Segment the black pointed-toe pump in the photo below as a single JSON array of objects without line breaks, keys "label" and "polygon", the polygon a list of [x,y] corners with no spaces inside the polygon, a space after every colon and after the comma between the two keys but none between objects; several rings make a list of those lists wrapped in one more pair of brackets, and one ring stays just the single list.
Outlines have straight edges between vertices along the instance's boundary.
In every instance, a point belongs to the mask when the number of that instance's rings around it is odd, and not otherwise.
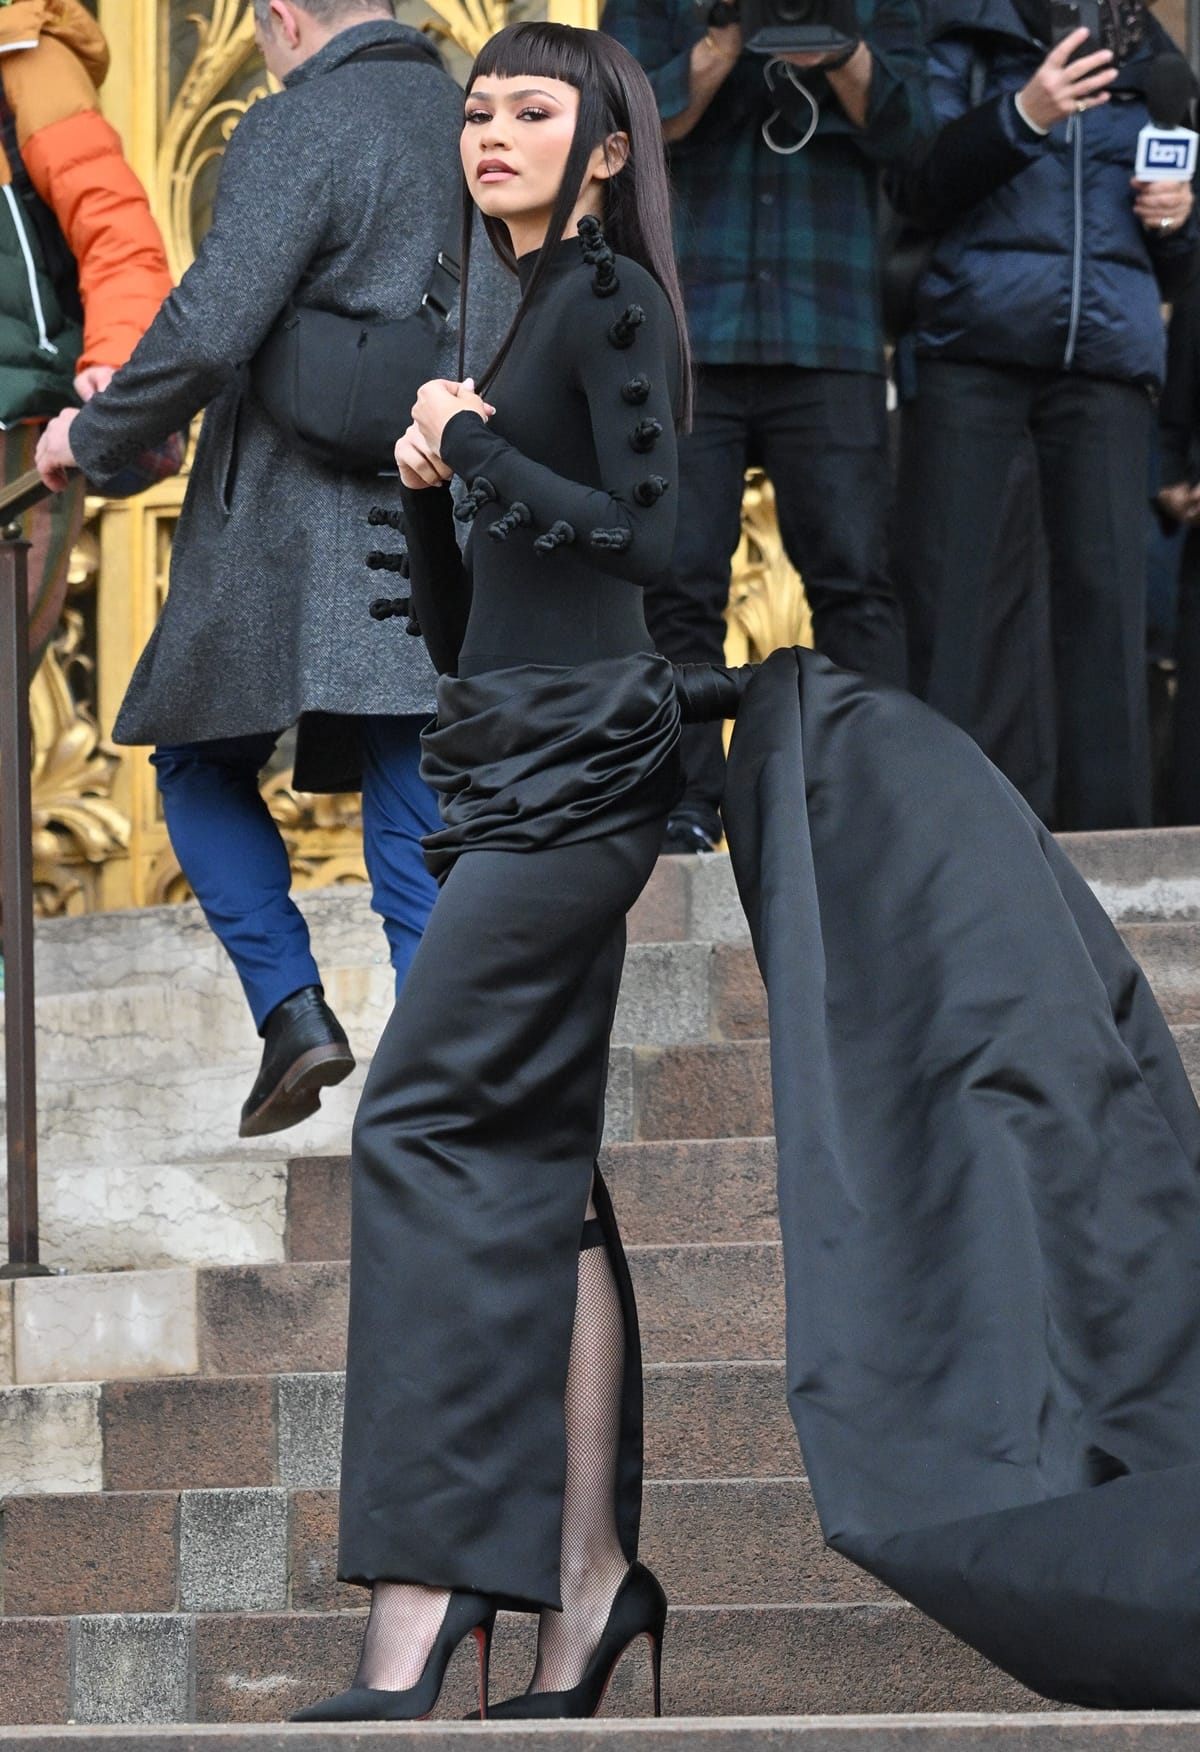
[{"label": "black pointed-toe pump", "polygon": [[548,1718],[588,1718],[599,1712],[619,1659],[636,1638],[645,1635],[650,1645],[652,1665],[654,1716],[661,1716],[661,1673],[662,1641],[668,1606],[666,1595],[652,1571],[637,1561],[630,1568],[615,1597],[603,1633],[580,1681],[567,1691],[529,1692],[493,1705],[487,1712],[489,1720]]},{"label": "black pointed-toe pump", "polygon": [[449,1662],[459,1643],[468,1635],[475,1636],[479,1655],[480,1717],[488,1718],[487,1691],[491,1641],[497,1607],[489,1596],[457,1591],[451,1594],[444,1619],[417,1683],[401,1691],[357,1686],[296,1712],[290,1719],[294,1722],[377,1721],[425,1720],[436,1706]]}]

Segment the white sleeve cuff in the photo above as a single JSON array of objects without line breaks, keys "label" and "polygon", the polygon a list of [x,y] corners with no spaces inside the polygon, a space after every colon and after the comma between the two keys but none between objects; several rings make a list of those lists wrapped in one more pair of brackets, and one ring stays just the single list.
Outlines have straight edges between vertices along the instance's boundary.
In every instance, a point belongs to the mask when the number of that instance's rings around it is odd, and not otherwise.
[{"label": "white sleeve cuff", "polygon": [[1050,130],[1040,126],[1029,117],[1021,102],[1020,93],[1015,93],[1013,98],[1014,106],[1018,115],[1028,128],[1040,137],[1046,137]]}]

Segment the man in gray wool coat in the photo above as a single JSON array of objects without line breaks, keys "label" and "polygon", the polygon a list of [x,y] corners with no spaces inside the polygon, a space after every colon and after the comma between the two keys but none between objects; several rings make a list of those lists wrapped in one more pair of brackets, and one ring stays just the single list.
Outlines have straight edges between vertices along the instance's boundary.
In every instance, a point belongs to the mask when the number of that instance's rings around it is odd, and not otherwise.
[{"label": "man in gray wool coat", "polygon": [[[402,552],[390,481],[330,469],[293,449],[248,385],[246,366],[289,301],[368,321],[405,317],[418,307],[457,212],[462,95],[426,37],[395,21],[391,0],[253,0],[259,46],[284,90],[253,105],[230,137],[210,231],[131,359],[83,410],[64,412],[47,430],[37,457],[47,483],[60,486],[73,465],[98,482],[207,408],[172,552],[169,600],[134,674],[113,733],[121,743],[151,744],[169,835],[185,875],[238,972],[264,1045],[261,1069],[241,1114],[241,1136],[284,1129],[316,1111],[322,1086],[342,1080],[354,1066],[346,1036],[325,1001],[303,917],[291,899],[288,857],[256,783],[284,729],[300,723],[297,781],[309,788],[352,788],[361,772],[365,858],[399,984],[412,957],[435,893],[417,841],[438,824],[432,794],[419,777],[419,728],[433,708],[435,677],[422,640],[407,636],[402,616],[375,617],[395,597],[381,588],[380,559]],[[515,301],[489,272],[486,246],[473,276],[469,368],[485,365]],[[452,316],[437,374],[456,377],[457,317]],[[415,46],[417,59],[389,59],[377,45]],[[396,407],[397,437],[409,422],[409,407]]]}]

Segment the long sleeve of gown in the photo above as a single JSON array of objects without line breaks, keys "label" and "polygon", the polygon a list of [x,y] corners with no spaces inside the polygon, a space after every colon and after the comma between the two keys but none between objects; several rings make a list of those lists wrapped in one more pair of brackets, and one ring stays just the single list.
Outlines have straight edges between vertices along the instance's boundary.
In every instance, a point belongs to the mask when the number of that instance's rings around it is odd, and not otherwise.
[{"label": "long sleeve of gown", "polygon": [[440,674],[455,674],[471,604],[471,584],[456,539],[452,499],[448,488],[409,489],[402,486],[411,601],[414,613],[423,634],[430,657]]},{"label": "long sleeve of gown", "polygon": [[674,323],[665,296],[647,273],[632,274],[623,262],[621,287],[615,299],[591,298],[574,306],[575,323],[558,356],[589,418],[602,488],[570,480],[523,454],[471,410],[454,415],[444,428],[440,454],[470,485],[483,479],[503,505],[522,507],[521,520],[541,532],[565,523],[598,570],[643,586],[665,570],[671,559],[673,520],[653,515],[658,497],[675,485],[677,464],[673,392],[678,373]]}]

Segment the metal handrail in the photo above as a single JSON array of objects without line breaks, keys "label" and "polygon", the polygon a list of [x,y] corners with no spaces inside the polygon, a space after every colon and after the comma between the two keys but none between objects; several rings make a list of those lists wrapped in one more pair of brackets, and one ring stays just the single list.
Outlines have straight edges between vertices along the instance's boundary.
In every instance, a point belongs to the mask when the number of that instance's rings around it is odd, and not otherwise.
[{"label": "metal handrail", "polygon": [[7,1138],[8,1264],[0,1267],[0,1279],[46,1275],[39,1258],[31,778],[28,630],[28,546],[17,518],[49,493],[34,469],[0,492],[0,902],[3,914],[6,1126]]}]

